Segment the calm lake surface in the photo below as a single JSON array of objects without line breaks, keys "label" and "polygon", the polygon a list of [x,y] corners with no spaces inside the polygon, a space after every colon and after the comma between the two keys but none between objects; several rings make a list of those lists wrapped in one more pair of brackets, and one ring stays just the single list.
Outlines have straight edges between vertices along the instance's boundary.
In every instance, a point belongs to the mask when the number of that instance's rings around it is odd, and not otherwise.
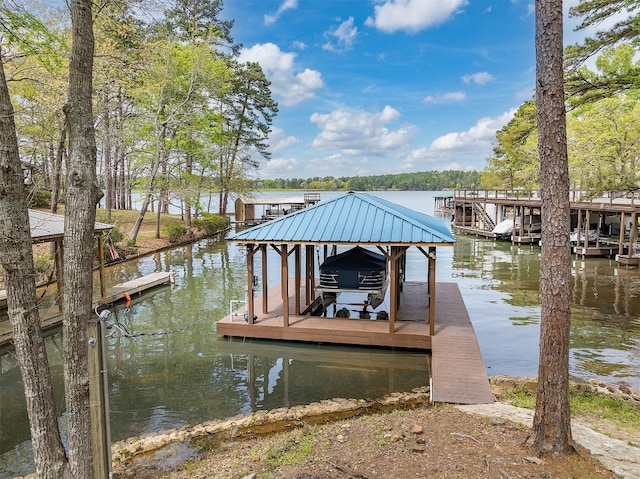
[{"label": "calm lake surface", "polygon": [[[153,432],[257,410],[296,405],[333,397],[378,397],[393,391],[406,390],[429,383],[425,355],[409,351],[261,341],[229,341],[216,336],[216,322],[229,312],[230,300],[244,300],[246,275],[244,250],[223,240],[207,240],[107,269],[107,286],[157,271],[172,271],[175,275],[175,284],[154,290],[129,306],[114,309],[109,319],[120,326],[110,329],[108,341],[109,395],[113,441]],[[437,280],[458,283],[476,332],[489,375],[537,375],[540,309],[539,290],[540,248],[457,235],[455,246],[437,248]],[[596,378],[612,383],[624,382],[640,391],[640,271],[619,268],[613,260],[601,258],[572,258],[572,324],[570,373],[579,379]],[[19,372],[12,353],[0,357],[0,479],[31,472],[29,432]],[[450,214],[433,214],[433,192],[375,192],[371,194],[440,218],[449,225]],[[58,399],[62,405],[61,338],[57,334],[47,339]],[[409,249],[407,280],[424,280],[424,259],[417,250]],[[278,281],[279,268],[270,268],[270,285]],[[339,193],[320,193],[323,201]]]}]

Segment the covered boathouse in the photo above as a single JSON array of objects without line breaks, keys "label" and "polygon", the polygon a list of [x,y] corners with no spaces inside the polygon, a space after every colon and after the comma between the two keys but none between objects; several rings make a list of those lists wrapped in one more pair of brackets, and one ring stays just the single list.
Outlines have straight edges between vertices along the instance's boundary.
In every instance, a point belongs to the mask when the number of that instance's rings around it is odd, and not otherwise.
[{"label": "covered boathouse", "polygon": [[[330,200],[325,201],[288,215],[236,233],[227,239],[246,245],[247,295],[240,308],[230,307],[230,314],[217,323],[217,331],[221,336],[432,350],[432,399],[436,401],[462,403],[494,402],[476,337],[456,283],[436,283],[436,246],[453,246],[455,239],[444,223],[430,216],[365,193],[349,192]],[[268,288],[268,266],[274,267],[274,262],[267,259],[268,249],[276,252],[280,283]],[[415,268],[418,262],[423,270],[411,277],[423,276],[422,281],[406,281],[406,267]],[[424,262],[407,261],[407,251],[413,247],[420,252]]]}]

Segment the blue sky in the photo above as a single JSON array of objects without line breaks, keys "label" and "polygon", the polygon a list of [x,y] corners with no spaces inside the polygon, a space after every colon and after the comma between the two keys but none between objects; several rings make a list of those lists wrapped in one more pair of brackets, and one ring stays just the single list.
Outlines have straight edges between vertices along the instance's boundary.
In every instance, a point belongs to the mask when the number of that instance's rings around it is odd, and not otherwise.
[{"label": "blue sky", "polygon": [[[260,178],[371,175],[451,169],[482,170],[491,151],[496,132],[508,122],[519,105],[532,98],[535,74],[534,20],[533,1],[512,0],[224,0],[224,17],[236,20],[232,32],[235,41],[243,45],[241,61],[258,61],[272,83],[272,93],[280,105],[270,140],[272,159],[261,161]],[[565,25],[565,43],[574,43],[578,38],[572,31],[573,20]],[[565,0],[565,10],[578,0]]]}]

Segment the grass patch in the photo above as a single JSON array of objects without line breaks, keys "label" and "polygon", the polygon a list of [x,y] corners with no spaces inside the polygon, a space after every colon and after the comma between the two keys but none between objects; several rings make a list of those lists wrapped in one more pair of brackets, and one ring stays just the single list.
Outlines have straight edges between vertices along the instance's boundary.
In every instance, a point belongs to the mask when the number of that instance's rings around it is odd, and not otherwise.
[{"label": "grass patch", "polygon": [[[617,397],[594,392],[582,385],[570,386],[569,397],[572,416],[592,417],[609,422],[622,430],[632,433],[640,429],[640,404]],[[536,391],[529,385],[520,385],[501,396],[498,400],[511,403],[515,406],[534,410],[536,402]]]},{"label": "grass patch", "polygon": [[571,388],[570,393],[570,401],[571,409],[573,414],[586,414],[611,421],[619,427],[627,429],[640,430],[640,406],[636,403],[614,397],[598,394],[588,391]]},{"label": "grass patch", "polygon": [[266,452],[266,459],[268,464],[273,467],[278,467],[284,465],[304,465],[307,461],[312,452],[318,438],[315,431],[313,429],[306,432],[299,431],[299,434],[295,434],[287,435],[280,441]]}]

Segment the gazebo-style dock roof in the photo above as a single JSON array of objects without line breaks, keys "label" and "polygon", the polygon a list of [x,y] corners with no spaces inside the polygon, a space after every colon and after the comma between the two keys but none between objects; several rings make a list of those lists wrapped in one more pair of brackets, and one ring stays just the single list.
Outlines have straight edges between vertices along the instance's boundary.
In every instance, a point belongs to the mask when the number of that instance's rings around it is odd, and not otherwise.
[{"label": "gazebo-style dock roof", "polygon": [[[416,284],[413,289],[420,289],[428,316],[422,320],[430,325],[429,333],[420,344],[406,343],[407,347],[429,347],[429,336],[433,331],[435,312],[435,249],[438,244],[450,246],[456,241],[446,226],[440,220],[365,193],[350,192],[286,216],[240,232],[228,239],[245,244],[247,249],[248,290],[253,292],[254,276],[254,257],[257,252],[262,252],[265,258],[268,245],[281,256],[282,279],[281,284],[282,328],[289,328],[293,316],[304,316],[303,311],[318,299],[317,290],[316,266],[314,262],[314,247],[323,245],[326,259],[330,246],[335,255],[338,246],[362,246],[375,248],[386,257],[389,267],[389,290],[388,333],[395,333],[399,316],[401,293],[405,286],[404,281],[407,249],[412,246],[418,248],[427,259],[428,283],[423,285]],[[267,288],[267,261],[262,260],[262,273],[261,318],[258,314],[253,293],[248,295],[246,309],[249,328],[269,315],[269,292]],[[289,257],[294,254],[293,294],[295,298],[291,309],[289,305]],[[302,250],[303,245],[305,249],[305,269],[301,270]],[[226,323],[220,323],[217,330],[226,335]],[[395,346],[398,342],[385,340],[380,345]],[[303,335],[300,340],[316,340],[311,336]],[[249,331],[243,331],[242,336],[252,336]],[[304,291],[304,303],[301,295]]]},{"label": "gazebo-style dock roof", "polygon": [[[223,336],[433,350],[432,376],[435,384],[437,373],[447,381],[439,381],[444,397],[432,393],[434,400],[465,403],[493,402],[476,338],[456,283],[436,283],[436,246],[453,246],[455,240],[446,225],[437,219],[366,193],[349,192],[291,214],[236,233],[227,239],[245,245],[247,257],[247,296],[243,306],[217,322],[217,333]],[[360,246],[385,259],[388,283],[384,304],[379,307],[385,312],[368,311],[372,291],[351,286],[333,290],[323,283],[323,266],[320,262],[320,256],[333,267],[336,258],[350,251],[357,251]],[[358,319],[340,314],[335,305],[340,302],[340,294],[370,293],[358,306],[364,306]],[[424,281],[406,281],[407,249],[416,248],[424,257]],[[267,252],[271,248],[280,258],[280,284],[270,289],[267,284]],[[260,272],[255,271],[255,256],[261,253]],[[437,342],[445,345],[436,356]]]}]

